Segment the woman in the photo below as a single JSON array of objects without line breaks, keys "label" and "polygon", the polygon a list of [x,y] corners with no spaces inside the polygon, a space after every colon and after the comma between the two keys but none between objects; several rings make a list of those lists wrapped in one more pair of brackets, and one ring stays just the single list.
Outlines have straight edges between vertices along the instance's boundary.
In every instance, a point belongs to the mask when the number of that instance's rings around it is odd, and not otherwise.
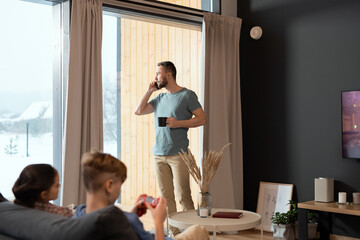
[{"label": "woman", "polygon": [[52,213],[57,214],[68,217],[72,217],[72,210],[52,204],[49,201],[57,199],[60,186],[59,181],[59,175],[56,169],[48,164],[31,164],[24,168],[19,177],[16,181],[12,189],[15,197],[14,203],[28,207],[37,209]]}]

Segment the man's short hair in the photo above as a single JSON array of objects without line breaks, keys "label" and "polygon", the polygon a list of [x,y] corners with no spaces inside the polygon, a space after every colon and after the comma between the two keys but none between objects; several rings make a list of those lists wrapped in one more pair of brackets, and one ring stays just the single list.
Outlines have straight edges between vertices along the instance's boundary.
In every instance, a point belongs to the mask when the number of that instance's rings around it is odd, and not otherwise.
[{"label": "man's short hair", "polygon": [[164,68],[166,72],[170,72],[172,75],[175,81],[176,79],[176,73],[177,73],[175,65],[170,61],[162,61],[164,62],[160,62],[156,65],[159,66],[165,67]]},{"label": "man's short hair", "polygon": [[85,189],[90,192],[95,192],[99,190],[102,186],[110,177],[114,177],[122,181],[122,183],[126,180],[127,174],[127,169],[124,163],[119,160],[111,155],[95,151],[90,152],[86,153],[82,156],[81,164],[82,168],[82,173],[84,181]]}]

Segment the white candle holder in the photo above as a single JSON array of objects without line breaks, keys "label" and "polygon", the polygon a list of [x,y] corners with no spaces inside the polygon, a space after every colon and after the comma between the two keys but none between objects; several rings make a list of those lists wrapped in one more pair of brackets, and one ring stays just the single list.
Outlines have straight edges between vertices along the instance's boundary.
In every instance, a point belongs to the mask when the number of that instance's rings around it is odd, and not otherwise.
[{"label": "white candle holder", "polygon": [[338,195],[338,203],[341,204],[345,204],[347,203],[347,199],[346,192],[339,192]]},{"label": "white candle holder", "polygon": [[360,203],[360,192],[354,192],[353,195],[353,204],[359,205]]}]

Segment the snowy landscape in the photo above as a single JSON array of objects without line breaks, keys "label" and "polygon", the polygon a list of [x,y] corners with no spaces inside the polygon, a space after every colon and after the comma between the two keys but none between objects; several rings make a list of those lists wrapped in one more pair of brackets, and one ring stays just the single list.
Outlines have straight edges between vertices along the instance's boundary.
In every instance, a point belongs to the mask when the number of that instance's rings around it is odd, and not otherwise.
[{"label": "snowy landscape", "polygon": [[[53,136],[51,126],[43,127],[52,123],[52,106],[51,102],[34,102],[18,117],[8,119],[4,118],[0,119],[0,159],[1,163],[0,174],[0,192],[7,198],[12,199],[13,195],[11,189],[13,185],[23,168],[29,164],[36,163],[46,163],[53,164]],[[39,123],[43,126],[42,130],[36,128]],[[27,123],[29,126],[29,130],[27,135]],[[34,129],[32,129],[32,125],[34,125]],[[42,125],[47,122],[48,124]]]},{"label": "snowy landscape", "polygon": [[[59,69],[55,69],[58,55],[69,55],[62,52],[56,39],[53,35],[59,29],[58,20],[53,21],[59,13],[53,4],[40,4],[27,1],[13,0],[15,1],[5,1],[0,9],[0,21],[10,23],[3,26],[0,42],[1,49],[0,62],[1,78],[0,101],[0,192],[9,199],[14,199],[11,189],[15,181],[24,167],[34,163],[47,163],[53,165],[53,99],[59,99],[53,96],[56,86],[53,78]],[[116,112],[117,59],[116,55],[117,39],[116,31],[117,21],[116,17],[104,15],[104,22],[103,56],[104,111],[104,151],[116,155]],[[62,89],[66,94],[66,88]]]},{"label": "snowy landscape", "polygon": [[[53,144],[52,121],[52,106],[51,102],[33,102],[19,117],[9,118],[0,118],[0,159],[1,163],[0,174],[0,191],[7,199],[13,199],[14,197],[11,190],[13,185],[23,168],[29,164],[38,163],[47,163],[53,165]],[[104,137],[104,152],[110,153],[116,156],[116,139],[107,137]],[[105,124],[104,127],[104,132],[109,132],[114,130],[112,129],[106,129],[112,126]],[[29,125],[28,135],[27,133],[27,124]]]}]

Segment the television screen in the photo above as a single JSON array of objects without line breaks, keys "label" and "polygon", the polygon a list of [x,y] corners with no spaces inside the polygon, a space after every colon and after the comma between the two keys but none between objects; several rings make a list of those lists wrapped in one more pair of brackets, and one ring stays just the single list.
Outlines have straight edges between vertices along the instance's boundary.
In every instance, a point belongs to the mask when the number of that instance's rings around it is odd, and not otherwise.
[{"label": "television screen", "polygon": [[342,154],[344,158],[360,158],[360,91],[342,91],[342,102],[341,106],[342,116]]}]

